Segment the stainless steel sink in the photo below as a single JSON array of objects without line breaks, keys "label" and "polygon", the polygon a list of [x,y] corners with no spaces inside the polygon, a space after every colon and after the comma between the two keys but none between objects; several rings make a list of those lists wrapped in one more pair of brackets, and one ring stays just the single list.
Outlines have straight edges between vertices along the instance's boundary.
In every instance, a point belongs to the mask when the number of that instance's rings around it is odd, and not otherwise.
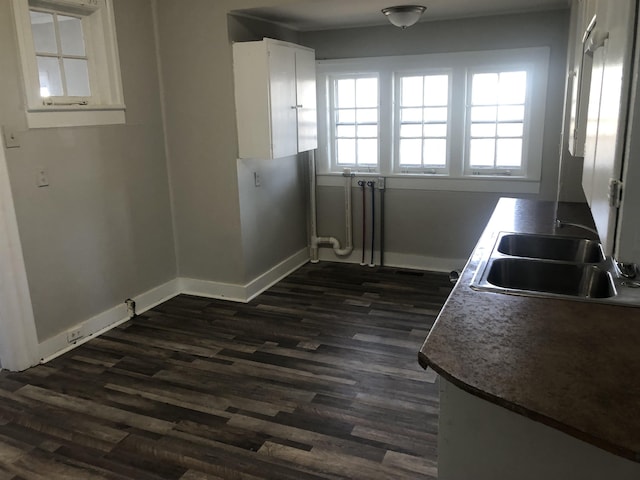
[{"label": "stainless steel sink", "polygon": [[560,236],[499,232],[492,249],[480,250],[481,254],[476,272],[470,285],[472,289],[516,295],[557,298],[632,306],[640,306],[640,280],[625,278],[611,257],[605,257],[600,244],[588,239]]},{"label": "stainless steel sink", "polygon": [[492,261],[488,266],[487,282],[496,286],[519,291],[530,291],[558,295],[588,298],[608,298],[616,295],[616,291],[611,273],[594,265],[589,265],[532,260],[519,258],[500,258]]},{"label": "stainless steel sink", "polygon": [[545,259],[581,263],[599,263],[605,261],[605,256],[601,246],[598,242],[587,239],[568,237],[526,234],[504,234],[499,239],[497,246],[498,252],[512,256]]}]

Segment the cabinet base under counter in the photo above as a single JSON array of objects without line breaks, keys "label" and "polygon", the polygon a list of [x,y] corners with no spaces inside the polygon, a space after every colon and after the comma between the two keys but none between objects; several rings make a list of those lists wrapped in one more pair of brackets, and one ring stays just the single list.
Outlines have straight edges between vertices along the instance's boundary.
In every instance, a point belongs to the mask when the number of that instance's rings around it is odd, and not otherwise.
[{"label": "cabinet base under counter", "polygon": [[438,479],[443,480],[538,480],[542,479],[549,480],[636,480],[640,478],[640,463],[633,462],[570,436],[560,431],[508,410],[462,390],[441,377],[440,381],[440,413],[438,447]]}]

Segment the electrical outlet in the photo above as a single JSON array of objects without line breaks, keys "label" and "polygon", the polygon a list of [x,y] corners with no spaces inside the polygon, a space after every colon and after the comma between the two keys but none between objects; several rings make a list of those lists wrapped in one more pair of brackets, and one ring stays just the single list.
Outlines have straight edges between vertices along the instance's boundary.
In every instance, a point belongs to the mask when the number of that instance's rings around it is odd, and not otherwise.
[{"label": "electrical outlet", "polygon": [[385,177],[378,177],[377,180],[377,185],[379,190],[384,190],[385,188]]},{"label": "electrical outlet", "polygon": [[3,132],[4,140],[6,148],[16,148],[20,147],[20,141],[16,132],[16,131],[9,129],[6,126],[2,128]]},{"label": "electrical outlet", "polygon": [[80,339],[84,337],[84,332],[83,334],[82,328],[75,328],[67,331],[67,339],[68,343],[74,343],[78,341]]},{"label": "electrical outlet", "polygon": [[49,186],[49,179],[47,170],[43,167],[40,167],[38,171],[36,183],[38,187],[45,187]]}]

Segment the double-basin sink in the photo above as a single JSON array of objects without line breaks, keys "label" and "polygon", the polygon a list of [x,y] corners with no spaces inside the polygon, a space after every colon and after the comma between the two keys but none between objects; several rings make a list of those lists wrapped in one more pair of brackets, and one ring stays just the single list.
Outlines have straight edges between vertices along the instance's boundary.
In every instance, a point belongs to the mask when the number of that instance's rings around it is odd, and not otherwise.
[{"label": "double-basin sink", "polygon": [[612,259],[605,257],[602,247],[599,242],[583,238],[563,236],[500,232],[497,237],[494,247],[483,256],[471,285],[472,288],[510,294],[570,299],[597,302],[640,306],[640,283],[620,276]]}]

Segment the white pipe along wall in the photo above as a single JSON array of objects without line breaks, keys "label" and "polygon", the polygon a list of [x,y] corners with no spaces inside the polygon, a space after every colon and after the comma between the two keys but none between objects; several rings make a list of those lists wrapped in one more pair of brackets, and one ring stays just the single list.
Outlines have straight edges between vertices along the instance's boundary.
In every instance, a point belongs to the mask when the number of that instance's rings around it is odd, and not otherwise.
[{"label": "white pipe along wall", "polygon": [[353,175],[347,168],[343,174],[345,178],[345,231],[346,235],[345,246],[346,247],[342,248],[338,239],[332,236],[326,237],[318,236],[317,231],[316,206],[316,181],[315,158],[315,152],[310,150],[309,154],[310,168],[310,209],[311,237],[310,258],[312,263],[319,263],[318,252],[319,245],[326,244],[330,244],[335,254],[339,256],[346,256],[351,254],[353,250],[352,219],[352,204],[351,200],[352,180]]}]

